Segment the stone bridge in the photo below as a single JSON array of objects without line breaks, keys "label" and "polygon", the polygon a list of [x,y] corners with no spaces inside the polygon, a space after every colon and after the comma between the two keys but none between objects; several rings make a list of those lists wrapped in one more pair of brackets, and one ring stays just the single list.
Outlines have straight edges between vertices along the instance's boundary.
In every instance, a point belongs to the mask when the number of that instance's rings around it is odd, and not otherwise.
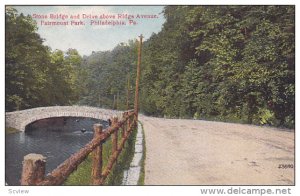
[{"label": "stone bridge", "polygon": [[123,112],[119,111],[111,110],[85,106],[55,106],[51,107],[42,107],[24,110],[11,112],[6,112],[5,117],[6,115],[6,127],[14,128],[20,131],[25,131],[26,126],[31,123],[37,121],[41,119],[56,117],[85,117],[106,120],[115,115],[121,118]]}]

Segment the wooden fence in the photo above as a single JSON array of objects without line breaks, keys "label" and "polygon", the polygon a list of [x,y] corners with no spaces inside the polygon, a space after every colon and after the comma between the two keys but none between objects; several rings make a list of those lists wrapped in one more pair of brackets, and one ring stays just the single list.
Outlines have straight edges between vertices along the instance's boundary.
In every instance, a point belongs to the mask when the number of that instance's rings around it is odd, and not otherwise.
[{"label": "wooden fence", "polygon": [[[101,124],[94,124],[94,136],[92,140],[77,152],[74,154],[46,176],[45,175],[46,162],[44,156],[39,154],[29,154],[24,157],[21,181],[21,185],[62,185],[68,177],[87,157],[91,152],[93,157],[91,178],[92,185],[102,185],[112,169],[128,138],[137,124],[137,114],[132,111],[127,111],[122,114],[122,119],[119,121],[117,117],[112,117],[112,125],[103,131]],[[103,159],[102,155],[103,149],[103,144],[111,137],[112,141],[112,150],[107,164],[105,168],[103,168]],[[122,129],[121,138],[118,146],[118,138]]]}]

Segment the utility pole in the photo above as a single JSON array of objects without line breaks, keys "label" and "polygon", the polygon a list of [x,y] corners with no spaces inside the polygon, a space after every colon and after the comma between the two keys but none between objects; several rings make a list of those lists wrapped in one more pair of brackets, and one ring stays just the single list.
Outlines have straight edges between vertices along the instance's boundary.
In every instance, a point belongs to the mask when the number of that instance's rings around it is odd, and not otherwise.
[{"label": "utility pole", "polygon": [[119,92],[118,90],[117,97],[116,104],[116,108],[118,111],[119,107]]},{"label": "utility pole", "polygon": [[113,106],[113,110],[117,109],[116,108],[116,102],[115,104],[116,100],[116,95],[114,93]]},{"label": "utility pole", "polygon": [[101,107],[101,97],[99,92],[98,99],[98,107]]},{"label": "utility pole", "polygon": [[138,119],[138,114],[139,106],[138,108],[139,98],[139,88],[140,72],[141,58],[142,42],[143,36],[142,34],[138,37],[140,38],[139,42],[138,55],[137,72],[136,81],[135,98],[134,113],[135,111],[136,118],[136,122]]}]

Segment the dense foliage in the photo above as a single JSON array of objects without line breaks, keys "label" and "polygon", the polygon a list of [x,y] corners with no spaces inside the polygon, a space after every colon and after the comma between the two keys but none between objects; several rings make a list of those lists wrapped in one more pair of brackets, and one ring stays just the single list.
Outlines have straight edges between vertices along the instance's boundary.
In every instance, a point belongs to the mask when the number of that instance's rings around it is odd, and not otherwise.
[{"label": "dense foliage", "polygon": [[83,77],[86,76],[86,71],[81,65],[82,58],[75,49],[70,49],[65,53],[59,50],[51,51],[49,47],[43,45],[43,39],[36,33],[37,29],[36,22],[30,16],[26,16],[17,13],[15,9],[7,7],[5,17],[5,25],[6,29],[5,34],[5,85],[6,111],[11,111],[42,106],[59,105],[69,105],[77,102],[80,96],[81,92],[85,89]]},{"label": "dense foliage", "polygon": [[[110,108],[123,110],[127,108],[127,89],[129,92],[129,108],[133,108],[133,101],[136,72],[137,46],[136,41],[130,41],[127,43],[121,43],[117,46],[111,51],[97,52],[93,52],[93,55],[83,57],[83,65],[88,71],[87,89],[86,93],[81,96],[80,104],[89,105],[106,108],[106,107]],[[128,86],[128,79],[129,81],[129,89]]]},{"label": "dense foliage", "polygon": [[[142,69],[140,95],[141,111],[149,115],[182,118],[213,119],[217,120],[242,122],[280,126],[293,127],[295,118],[295,6],[166,6],[163,13],[166,20],[160,32],[153,35],[143,43]],[[36,25],[29,16],[18,15],[14,10],[6,11],[6,107],[8,111],[45,105],[81,104],[118,109],[126,109],[127,85],[129,75],[131,108],[134,92],[135,71],[137,56],[137,44],[135,40],[120,44],[111,51],[95,52],[89,56],[81,57],[76,50],[71,49],[65,53],[61,51],[52,51],[47,47],[43,45],[43,41],[36,32]]]},{"label": "dense foliage", "polygon": [[189,117],[209,119],[227,120],[252,123],[293,126],[295,114],[295,11],[293,6],[167,6],[164,10],[166,21],[161,32],[152,36],[145,44],[142,77],[142,109],[145,113],[153,115],[164,115],[170,117]]}]

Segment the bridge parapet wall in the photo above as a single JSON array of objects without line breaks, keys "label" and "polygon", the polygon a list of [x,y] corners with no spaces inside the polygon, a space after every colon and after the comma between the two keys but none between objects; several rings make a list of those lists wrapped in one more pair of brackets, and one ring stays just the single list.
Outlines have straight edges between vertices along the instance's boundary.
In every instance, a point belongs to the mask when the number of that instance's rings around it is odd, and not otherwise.
[{"label": "bridge parapet wall", "polygon": [[11,127],[17,129],[21,131],[25,131],[25,127],[29,124],[38,120],[47,118],[60,117],[83,117],[99,119],[106,120],[111,117],[117,115],[120,119],[123,112],[119,111],[99,108],[84,106],[54,106],[52,107],[43,107],[24,110],[12,112],[6,112],[6,127]]}]

